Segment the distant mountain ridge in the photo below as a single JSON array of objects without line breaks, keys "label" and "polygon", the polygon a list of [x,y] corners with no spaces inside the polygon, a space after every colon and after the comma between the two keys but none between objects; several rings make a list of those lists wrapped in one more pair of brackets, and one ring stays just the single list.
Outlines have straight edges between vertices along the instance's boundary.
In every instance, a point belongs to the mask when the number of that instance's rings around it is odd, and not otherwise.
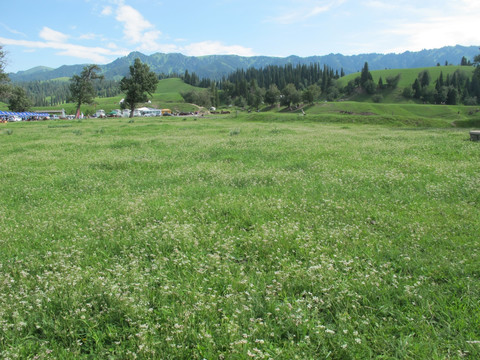
[{"label": "distant mountain ridge", "polygon": [[[335,70],[343,69],[346,74],[357,72],[361,70],[365,62],[369,62],[369,70],[414,68],[436,66],[439,62],[442,66],[446,63],[458,65],[464,55],[469,60],[473,60],[474,56],[479,54],[479,46],[462,46],[458,45],[414,52],[409,51],[399,54],[378,54],[374,53],[354,55],[331,54],[320,56],[301,57],[297,56],[279,57],[259,56],[247,57],[232,55],[187,56],[177,53],[157,53],[150,55],[146,55],[139,52],[133,52],[126,56],[119,58],[108,64],[99,66],[106,79],[120,79],[128,74],[129,68],[136,58],[149,65],[151,70],[157,73],[177,73],[182,74],[187,70],[191,73],[195,73],[201,78],[219,79],[238,69],[246,69],[250,67],[261,68],[270,65],[277,65],[277,66],[318,63],[329,66]],[[9,74],[10,79],[14,82],[41,81],[50,80],[63,77],[70,77],[81,72],[86,63],[77,65],[65,65],[55,69],[40,66],[24,71]]]}]

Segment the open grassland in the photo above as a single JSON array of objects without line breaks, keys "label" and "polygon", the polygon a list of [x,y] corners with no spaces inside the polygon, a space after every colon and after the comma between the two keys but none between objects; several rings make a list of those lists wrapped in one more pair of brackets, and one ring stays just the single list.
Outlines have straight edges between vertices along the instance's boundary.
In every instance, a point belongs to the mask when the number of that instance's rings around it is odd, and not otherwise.
[{"label": "open grassland", "polygon": [[303,118],[302,109],[307,115],[306,119],[310,121],[325,122],[376,124],[396,126],[435,127],[439,128],[450,127],[461,127],[465,128],[480,127],[480,106],[454,106],[419,104],[388,104],[367,102],[339,101],[337,102],[327,102],[304,106],[303,108],[291,111],[280,109],[280,113],[275,113],[269,108],[263,113],[252,113],[247,117],[259,120],[264,119],[271,121],[272,119],[290,121],[292,114],[298,114],[299,120]]},{"label": "open grassland", "polygon": [[455,129],[396,127],[299,120],[299,116],[271,115],[273,119],[231,115],[223,118],[118,119],[1,124],[0,199],[0,357],[6,359],[118,359],[324,359],[447,359],[480,357],[480,204],[480,144],[468,141],[468,131]]}]

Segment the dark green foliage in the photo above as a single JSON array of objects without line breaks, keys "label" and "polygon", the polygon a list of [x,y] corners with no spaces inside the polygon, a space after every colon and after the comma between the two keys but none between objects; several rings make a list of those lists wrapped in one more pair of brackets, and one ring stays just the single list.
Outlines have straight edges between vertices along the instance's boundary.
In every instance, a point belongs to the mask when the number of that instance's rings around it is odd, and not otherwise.
[{"label": "dark green foliage", "polygon": [[420,73],[419,72],[418,78],[420,82],[421,87],[425,87],[429,85],[430,83],[430,75],[428,71],[429,70],[425,70]]},{"label": "dark green foliage", "polygon": [[402,92],[402,96],[408,99],[413,98],[414,94],[414,92],[411,86],[407,86],[409,87],[405,87]]},{"label": "dark green foliage", "polygon": [[23,112],[28,111],[31,107],[32,106],[31,101],[28,97],[25,90],[21,87],[15,86],[17,87],[14,87],[12,92],[9,98],[9,107],[8,105],[9,110],[16,112]]},{"label": "dark green foliage", "polygon": [[182,92],[181,95],[183,98],[185,102],[194,104],[205,107],[209,107],[212,106],[212,99],[209,91],[205,89],[206,90],[193,90],[186,92]]},{"label": "dark green foliage", "polygon": [[301,94],[296,88],[294,84],[289,84],[282,90],[281,105],[290,107],[293,105],[297,105],[300,103],[301,99]]},{"label": "dark green foliage", "polygon": [[373,78],[369,70],[369,67],[367,62],[365,62],[364,66],[362,69],[360,77],[360,82],[361,86],[365,88],[365,84],[369,81],[372,81],[373,83]]},{"label": "dark green foliage", "polygon": [[125,94],[125,102],[131,111],[130,117],[133,117],[136,104],[148,101],[148,93],[150,96],[155,92],[158,81],[156,74],[152,72],[147,64],[143,64],[139,58],[135,59],[134,65],[129,68],[130,73],[129,77],[124,77],[120,83],[120,88]]},{"label": "dark green foliage", "polygon": [[[333,85],[335,81],[339,76],[337,72],[325,65],[322,69],[318,63],[307,65],[296,65],[288,64],[284,66],[277,66],[271,65],[264,68],[256,69],[257,68],[239,69],[220,81],[219,86],[223,93],[222,98],[227,99],[234,99],[240,96],[247,99],[248,103],[252,105],[252,101],[248,99],[254,94],[257,100],[261,92],[265,92],[267,99],[263,100],[268,104],[272,105],[277,102],[276,94],[265,90],[258,90],[258,88],[265,89],[269,89],[273,84],[278,90],[283,91],[288,84],[293,84],[298,91],[302,92],[313,85],[317,85],[316,91],[320,90],[320,93],[327,93],[327,89]],[[319,94],[314,93],[309,95],[308,91],[306,95],[309,100],[312,94],[315,100]],[[256,82],[256,88],[252,92],[252,79]]]},{"label": "dark green foliage", "polygon": [[272,106],[278,103],[280,99],[281,92],[275,84],[271,84],[267,90],[266,90],[264,102]]},{"label": "dark green foliage", "polygon": [[337,99],[340,95],[340,91],[336,85],[330,85],[332,86],[328,87],[326,96],[326,100],[331,101],[333,101]]},{"label": "dark green foliage", "polygon": [[[448,74],[445,79],[442,71],[434,83],[434,87],[431,86],[431,78],[427,69],[419,73],[417,78],[410,88],[405,88],[402,95],[407,98],[414,98],[427,103],[446,104],[453,105],[461,103],[471,105],[476,105],[477,101],[480,97],[480,69],[478,66],[473,73],[471,78],[466,72],[459,69],[452,73]],[[468,64],[465,59],[462,59],[462,65]]]},{"label": "dark green foliage", "polygon": [[252,79],[250,82],[249,90],[247,98],[247,104],[252,107],[258,109],[261,103],[263,102],[266,91],[258,86],[256,80]]},{"label": "dark green foliage", "polygon": [[468,60],[464,55],[461,60],[461,64],[459,65],[464,66],[471,66],[472,64],[470,60]]},{"label": "dark green foliage", "polygon": [[384,88],[383,80],[381,76],[378,81],[378,82],[377,86],[378,90],[383,90]]},{"label": "dark green foliage", "polygon": [[390,89],[394,89],[397,87],[400,80],[401,74],[399,74],[395,76],[388,76],[386,79],[387,84],[386,87]]},{"label": "dark green foliage", "polygon": [[421,99],[420,98],[422,94],[422,89],[419,81],[418,78],[417,78],[412,86],[413,92],[413,97],[417,99]]},{"label": "dark green foliage", "polygon": [[376,90],[376,86],[374,82],[374,81],[369,79],[365,83],[364,82],[362,86],[367,93],[370,94],[374,94]]},{"label": "dark green foliage", "polygon": [[94,98],[96,94],[95,89],[93,84],[94,80],[99,79],[103,79],[103,76],[97,74],[100,69],[98,65],[89,65],[84,67],[80,75],[74,75],[70,80],[70,86],[71,98],[76,104],[77,110],[76,112],[78,113],[82,104],[89,104],[93,103]]},{"label": "dark green foliage", "polygon": [[311,104],[315,102],[314,101],[318,99],[321,93],[321,89],[319,86],[315,85],[310,85],[308,88],[303,91],[302,96],[303,101],[304,101]]},{"label": "dark green foliage", "polygon": [[[73,101],[70,92],[70,85],[68,82],[60,80],[51,80],[47,81],[36,81],[16,83],[20,87],[24,88],[29,98],[32,100],[33,106],[40,107],[55,106],[67,103]],[[116,96],[120,94],[119,83],[118,81],[110,80],[104,80],[102,81],[94,81],[93,84],[95,95],[95,97],[103,98]]]},{"label": "dark green foliage", "polygon": [[455,87],[451,86],[448,88],[446,104],[447,103],[449,105],[456,105],[458,102],[459,95],[458,91]]}]

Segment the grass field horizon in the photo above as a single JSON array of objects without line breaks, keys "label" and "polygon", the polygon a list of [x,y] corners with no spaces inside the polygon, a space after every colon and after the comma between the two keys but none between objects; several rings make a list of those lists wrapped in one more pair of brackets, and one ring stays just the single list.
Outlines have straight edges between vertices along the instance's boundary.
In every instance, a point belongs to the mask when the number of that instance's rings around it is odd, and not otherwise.
[{"label": "grass field horizon", "polygon": [[450,126],[452,118],[434,120],[447,125],[427,127],[379,123],[359,124],[360,116],[330,114],[330,122],[307,110],[306,118],[295,114],[258,113],[196,118],[179,117],[30,122],[0,124],[0,141],[2,148],[0,200],[0,357],[7,359],[93,359],[247,359],[413,359],[478,358],[480,354],[480,270],[478,224],[480,216],[479,143],[469,141],[468,130]]}]

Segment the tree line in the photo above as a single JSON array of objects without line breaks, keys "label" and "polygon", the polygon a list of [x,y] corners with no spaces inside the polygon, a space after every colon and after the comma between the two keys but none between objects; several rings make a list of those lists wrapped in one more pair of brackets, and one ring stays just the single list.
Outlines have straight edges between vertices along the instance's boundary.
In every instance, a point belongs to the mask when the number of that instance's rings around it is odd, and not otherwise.
[{"label": "tree line", "polygon": [[430,86],[432,82],[431,76],[428,70],[420,72],[412,85],[403,89],[403,96],[406,98],[411,98],[432,104],[441,104],[454,105],[458,104],[471,105],[477,105],[480,98],[480,67],[477,66],[471,78],[463,71],[457,70],[452,74],[448,74],[444,76],[443,72],[433,81],[434,87]]},{"label": "tree line", "polygon": [[341,93],[335,81],[345,74],[342,68],[340,72],[325,65],[323,67],[317,63],[308,65],[296,65],[288,64],[284,66],[270,65],[260,69],[251,67],[247,69],[239,69],[218,81],[207,79],[201,79],[194,73],[185,72],[182,78],[184,82],[197,87],[205,88],[205,90],[192,90],[181,94],[185,101],[202,106],[217,106],[221,104],[257,108],[263,103],[270,105],[280,104],[290,107],[301,102],[312,103],[322,97],[329,100],[335,100]]},{"label": "tree line", "polygon": [[[31,100],[33,106],[55,106],[70,102],[71,100],[70,84],[66,81],[56,80],[51,80],[49,81],[38,81],[18,83],[17,85],[21,87],[25,90],[26,94]],[[118,81],[104,79],[103,81],[96,82],[93,84],[96,97],[102,98],[118,96],[121,93]]]}]

